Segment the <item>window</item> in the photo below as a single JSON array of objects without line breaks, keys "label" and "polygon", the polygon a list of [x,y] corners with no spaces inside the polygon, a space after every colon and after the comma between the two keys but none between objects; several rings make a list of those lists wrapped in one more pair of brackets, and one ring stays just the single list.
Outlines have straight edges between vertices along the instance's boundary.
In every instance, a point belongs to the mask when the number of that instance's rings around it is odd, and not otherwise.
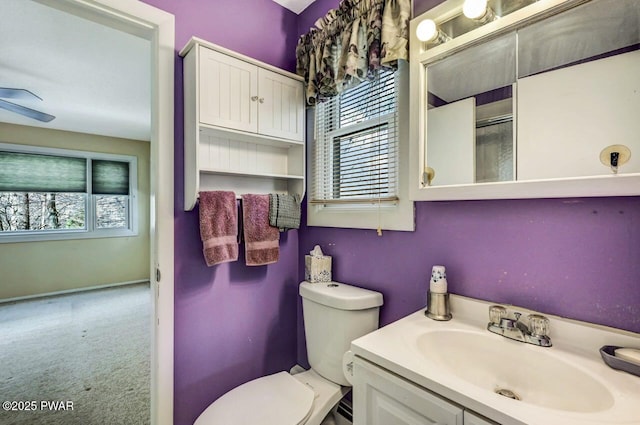
[{"label": "window", "polygon": [[95,237],[128,236],[137,234],[135,199],[136,189],[137,161],[135,157],[16,145],[0,144],[0,242],[8,242]]},{"label": "window", "polygon": [[92,190],[95,206],[95,229],[126,229],[129,225],[129,206],[130,192],[129,173],[130,163],[123,161],[99,160],[91,160]]},{"label": "window", "polygon": [[402,177],[408,169],[407,152],[408,71],[406,62],[401,60],[397,71],[383,69],[375,80],[363,82],[324,102],[318,104],[315,109],[314,144],[312,151],[308,221],[309,225],[338,227],[377,228],[400,230],[413,230],[413,203],[408,200],[408,188],[401,186]]},{"label": "window", "polygon": [[316,111],[316,143],[314,153],[315,178],[311,189],[312,203],[321,204],[339,204],[349,202],[364,203],[397,201],[397,107],[396,74],[390,70],[382,70],[377,80],[364,82],[338,96],[318,105]]}]

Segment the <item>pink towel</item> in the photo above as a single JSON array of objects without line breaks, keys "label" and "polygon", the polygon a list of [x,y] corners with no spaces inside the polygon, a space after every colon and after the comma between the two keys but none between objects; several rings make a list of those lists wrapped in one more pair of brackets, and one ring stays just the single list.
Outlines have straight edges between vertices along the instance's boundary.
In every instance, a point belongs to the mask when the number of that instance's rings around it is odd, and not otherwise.
[{"label": "pink towel", "polygon": [[277,262],[279,258],[279,232],[278,228],[270,226],[269,221],[269,195],[243,195],[242,200],[243,220],[245,247],[246,264],[249,266],[265,265]]},{"label": "pink towel", "polygon": [[221,191],[199,192],[199,213],[201,238],[203,242],[203,251],[207,266],[211,266],[221,263],[235,261],[238,259],[238,244],[237,235],[238,231],[237,208],[236,197],[234,192]]}]

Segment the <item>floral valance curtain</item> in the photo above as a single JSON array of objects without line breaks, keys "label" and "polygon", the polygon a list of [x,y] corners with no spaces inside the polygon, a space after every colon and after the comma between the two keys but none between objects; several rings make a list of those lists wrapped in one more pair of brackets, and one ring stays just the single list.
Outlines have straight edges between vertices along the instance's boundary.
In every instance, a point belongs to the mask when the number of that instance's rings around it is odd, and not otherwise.
[{"label": "floral valance curtain", "polygon": [[300,37],[296,50],[297,62],[297,73],[305,78],[307,103],[312,105],[321,100],[337,95],[343,90],[364,80],[374,78],[380,66],[396,67],[398,59],[408,60],[409,21],[411,10],[411,0],[343,0],[338,7],[316,22],[316,27],[306,34]]}]

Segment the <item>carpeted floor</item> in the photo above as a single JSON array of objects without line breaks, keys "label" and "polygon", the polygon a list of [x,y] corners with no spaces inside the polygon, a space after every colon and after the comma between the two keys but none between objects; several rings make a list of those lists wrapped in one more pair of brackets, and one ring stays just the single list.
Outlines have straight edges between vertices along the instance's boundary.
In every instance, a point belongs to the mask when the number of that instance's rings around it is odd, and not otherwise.
[{"label": "carpeted floor", "polygon": [[144,425],[150,423],[150,307],[149,284],[145,283],[11,303],[0,305],[0,400],[3,404],[0,414],[0,425],[91,425],[95,424],[124,425]]}]

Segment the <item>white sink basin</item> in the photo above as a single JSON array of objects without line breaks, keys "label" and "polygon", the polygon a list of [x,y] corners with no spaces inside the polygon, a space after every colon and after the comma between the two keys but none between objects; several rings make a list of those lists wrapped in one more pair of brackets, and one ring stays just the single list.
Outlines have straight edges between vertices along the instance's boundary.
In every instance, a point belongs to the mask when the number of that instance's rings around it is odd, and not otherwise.
[{"label": "white sink basin", "polygon": [[[492,303],[451,295],[452,320],[441,322],[426,318],[423,309],[352,342],[351,349],[356,356],[379,366],[423,388],[503,425],[640,425],[640,377],[609,368],[601,359],[599,349],[604,345],[640,347],[640,335],[610,328],[549,316],[552,347],[540,347],[512,340],[487,331],[488,311]],[[513,392],[520,400],[509,398]],[[528,314],[523,308],[516,311]],[[501,395],[495,390],[503,390]]]},{"label": "white sink basin", "polygon": [[469,331],[448,330],[427,332],[418,337],[416,342],[421,353],[430,361],[471,384],[508,397],[518,397],[521,402],[554,409],[577,412],[595,412],[608,409],[614,404],[613,394],[599,380],[588,372],[576,367],[553,354],[552,349],[522,343],[489,333],[480,333]]}]

